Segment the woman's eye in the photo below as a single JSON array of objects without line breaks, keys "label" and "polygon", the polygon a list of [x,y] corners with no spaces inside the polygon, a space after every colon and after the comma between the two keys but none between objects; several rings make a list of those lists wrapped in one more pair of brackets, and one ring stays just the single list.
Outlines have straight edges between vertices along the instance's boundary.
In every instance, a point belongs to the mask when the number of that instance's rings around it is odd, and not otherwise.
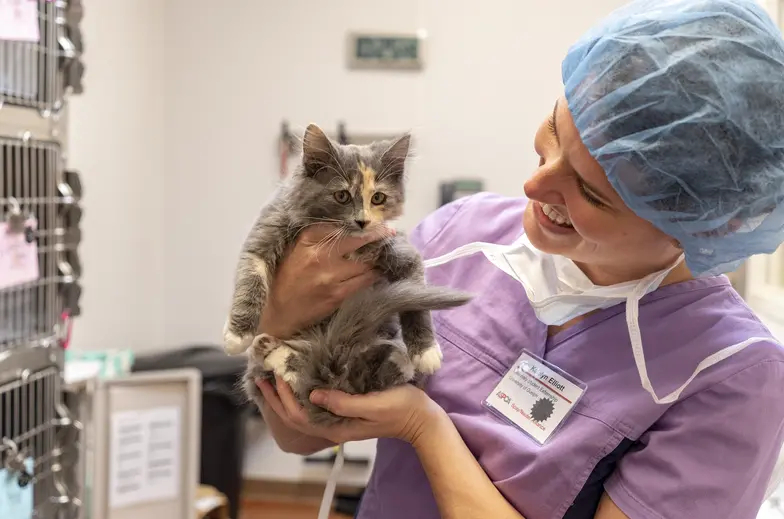
[{"label": "woman's eye", "polygon": [[345,190],[335,192],[334,196],[335,200],[339,203],[344,204],[349,202],[351,198],[351,196],[349,192]]},{"label": "woman's eye", "polygon": [[555,126],[555,120],[553,116],[550,116],[547,121],[549,131],[552,135],[557,137],[557,134]]},{"label": "woman's eye", "polygon": [[374,205],[378,205],[383,204],[386,200],[387,196],[383,193],[378,192],[373,195],[371,201]]},{"label": "woman's eye", "polygon": [[596,207],[600,207],[604,206],[604,203],[597,199],[588,192],[583,184],[579,182],[579,188],[581,193],[585,200]]}]

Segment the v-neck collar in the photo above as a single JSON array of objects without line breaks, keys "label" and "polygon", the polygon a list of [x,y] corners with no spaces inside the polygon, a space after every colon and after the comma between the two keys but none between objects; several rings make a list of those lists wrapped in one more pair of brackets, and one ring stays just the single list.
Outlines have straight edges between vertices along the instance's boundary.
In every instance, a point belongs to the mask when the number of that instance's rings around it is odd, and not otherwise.
[{"label": "v-neck collar", "polygon": [[[620,303],[611,307],[598,311],[569,327],[551,336],[547,332],[547,325],[540,323],[544,329],[545,345],[543,349],[545,356],[564,342],[584,331],[625,311],[626,303]],[[702,278],[698,278],[663,286],[643,297],[639,304],[641,308],[648,303],[678,294],[717,287],[730,285],[729,280],[725,275]]]}]

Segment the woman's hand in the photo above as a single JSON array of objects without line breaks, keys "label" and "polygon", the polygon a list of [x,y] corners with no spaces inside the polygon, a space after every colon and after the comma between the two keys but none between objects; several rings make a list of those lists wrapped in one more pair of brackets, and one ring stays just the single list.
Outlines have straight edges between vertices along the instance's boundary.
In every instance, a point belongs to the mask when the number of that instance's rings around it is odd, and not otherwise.
[{"label": "woman's hand", "polygon": [[324,318],[334,312],[344,299],[359,290],[371,286],[378,277],[370,265],[346,259],[347,255],[363,246],[394,234],[394,230],[381,225],[361,237],[340,237],[340,231],[330,226],[320,224],[308,228],[302,233],[277,270],[260,321],[259,332],[283,339],[290,337],[293,333]]},{"label": "woman's hand", "polygon": [[279,448],[285,452],[298,455],[307,456],[335,445],[334,443],[324,438],[307,435],[294,428],[281,417],[270,405],[265,398],[260,405],[260,410],[264,420],[268,427]]},{"label": "woman's hand", "polygon": [[351,395],[337,391],[314,391],[311,395],[311,402],[329,410],[334,414],[353,419],[345,423],[329,427],[312,425],[309,421],[306,411],[299,404],[289,386],[278,378],[276,385],[277,393],[270,382],[266,381],[258,383],[265,400],[281,419],[285,425],[307,436],[323,438],[337,444],[352,441],[380,438],[396,438],[414,444],[440,414],[445,412],[421,390],[411,385],[397,387],[383,392],[364,395]]}]

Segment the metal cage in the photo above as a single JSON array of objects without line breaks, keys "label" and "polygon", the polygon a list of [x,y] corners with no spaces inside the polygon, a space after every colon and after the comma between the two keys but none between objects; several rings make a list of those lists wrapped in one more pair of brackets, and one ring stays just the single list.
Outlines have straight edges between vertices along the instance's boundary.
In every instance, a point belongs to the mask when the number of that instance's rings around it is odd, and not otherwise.
[{"label": "metal cage", "polygon": [[54,336],[62,309],[58,288],[64,279],[60,274],[61,264],[67,263],[63,243],[64,231],[61,225],[61,215],[65,206],[57,188],[63,181],[60,144],[54,142],[0,137],[0,167],[3,171],[3,178],[0,182],[0,205],[3,209],[3,219],[7,222],[17,219],[21,224],[17,232],[25,232],[27,241],[37,241],[39,276],[37,280],[0,290],[0,351],[24,346]]},{"label": "metal cage", "polygon": [[7,352],[0,361],[0,373],[5,374],[0,380],[0,466],[19,474],[17,484],[21,487],[32,486],[34,517],[42,519],[69,519],[78,517],[82,502],[76,497],[78,487],[77,466],[80,449],[79,434],[80,424],[71,418],[69,412],[62,404],[61,373],[61,350],[55,343],[19,352]]},{"label": "metal cage", "polygon": [[[3,265],[9,269],[0,290],[0,469],[20,486],[20,495],[32,493],[34,517],[41,519],[78,519],[81,515],[82,479],[78,471],[83,440],[81,423],[71,417],[62,388],[63,346],[66,342],[68,317],[78,315],[80,263],[78,257],[81,185],[77,173],[64,170],[67,138],[67,94],[81,92],[81,80],[84,69],[80,60],[82,45],[78,26],[82,15],[80,0],[19,0],[37,9],[40,41],[34,42],[0,40],[0,221],[6,234],[0,254],[6,254]],[[38,262],[8,263],[20,250]],[[22,276],[16,276],[21,264],[33,266]],[[34,242],[36,249],[21,247]]]},{"label": "metal cage", "polygon": [[63,107],[65,93],[69,88],[80,91],[81,65],[78,59],[81,52],[81,37],[77,27],[81,16],[81,2],[58,0],[25,0],[37,2],[40,41],[36,42],[26,41],[0,41],[0,103],[36,109],[44,115],[59,111]]}]

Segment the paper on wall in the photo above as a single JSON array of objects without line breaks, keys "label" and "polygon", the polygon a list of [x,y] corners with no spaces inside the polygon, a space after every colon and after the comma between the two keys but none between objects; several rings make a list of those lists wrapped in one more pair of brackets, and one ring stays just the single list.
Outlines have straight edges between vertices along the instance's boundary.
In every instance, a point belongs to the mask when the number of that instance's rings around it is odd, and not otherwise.
[{"label": "paper on wall", "polygon": [[179,407],[162,407],[144,410],[116,412],[112,414],[110,438],[110,508],[119,508],[132,506],[138,504],[177,498],[180,494],[181,466],[181,411]]},{"label": "paper on wall", "polygon": [[38,2],[31,0],[0,0],[0,40],[7,40],[36,42],[40,41],[38,7]]}]

